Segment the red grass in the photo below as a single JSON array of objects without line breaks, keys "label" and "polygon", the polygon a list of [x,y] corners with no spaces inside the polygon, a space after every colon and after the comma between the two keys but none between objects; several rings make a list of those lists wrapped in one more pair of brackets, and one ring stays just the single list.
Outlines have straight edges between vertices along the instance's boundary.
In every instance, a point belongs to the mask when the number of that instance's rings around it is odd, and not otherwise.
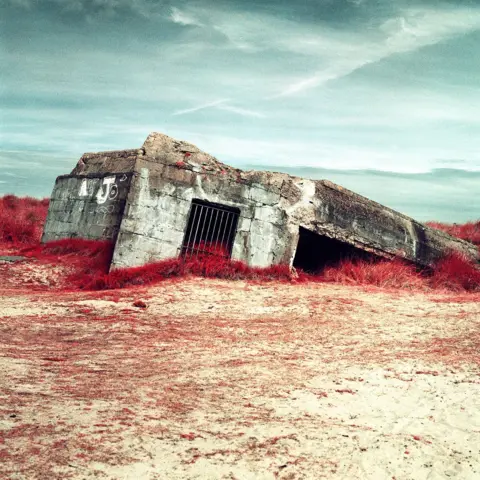
[{"label": "red grass", "polygon": [[26,256],[39,256],[48,260],[55,260],[60,256],[65,257],[72,261],[76,260],[83,265],[82,270],[85,272],[97,273],[99,271],[108,271],[112,256],[113,250],[113,246],[111,242],[105,241],[98,241],[75,238],[70,238],[50,242],[32,247],[21,250],[20,253]]},{"label": "red grass", "polygon": [[[277,265],[265,268],[251,268],[243,263],[207,253],[200,253],[196,256],[186,259],[178,258],[170,259],[138,267],[119,269],[108,272],[112,256],[112,244],[107,242],[78,239],[64,239],[23,249],[19,252],[24,256],[35,257],[40,261],[68,267],[70,271],[60,288],[71,290],[105,290],[152,284],[168,279],[184,277],[190,275],[202,276],[207,278],[269,280],[286,281],[291,279],[290,269],[286,266]],[[206,245],[205,252],[211,251]]]},{"label": "red grass", "polygon": [[0,246],[9,247],[16,247],[35,244],[39,243],[41,236],[48,209],[49,199],[40,200],[29,197],[17,197],[13,195],[7,195],[0,198]]},{"label": "red grass", "polygon": [[[208,254],[202,254],[188,259],[174,258],[138,267],[117,269],[107,273],[111,261],[112,247],[111,243],[76,239],[66,239],[48,243],[42,246],[22,250],[22,254],[36,257],[46,262],[68,265],[71,270],[64,283],[64,288],[87,290],[106,290],[123,288],[133,286],[144,286],[160,282],[167,279],[180,278],[190,275],[233,280],[288,281],[296,281],[287,265],[277,265],[265,268],[252,268],[243,263]],[[314,276],[299,272],[298,281],[311,281],[332,282],[353,285],[371,285],[384,288],[425,290],[434,289],[462,292],[480,292],[480,269],[458,254],[452,254],[443,260],[430,272],[419,272],[414,266],[398,260],[367,261],[363,260],[345,260],[336,266],[325,269],[321,274]]]},{"label": "red grass", "polygon": [[187,246],[187,258],[196,257],[201,256],[202,258],[206,258],[213,255],[220,257],[229,258],[230,254],[229,250],[227,246],[220,243],[214,243],[202,241],[196,246],[194,252],[189,252],[190,245]]},{"label": "red grass", "polygon": [[87,275],[79,287],[88,290],[98,290],[122,288],[138,285],[147,285],[171,278],[177,278],[189,275],[195,275],[210,278],[218,278],[234,280],[244,279],[257,280],[290,280],[291,274],[287,266],[275,266],[264,268],[251,268],[241,262],[211,255],[205,255],[188,259],[175,258],[138,267],[114,270],[108,274],[100,272],[92,276]]},{"label": "red grass", "polygon": [[469,222],[460,225],[456,224],[448,224],[436,222],[426,222],[429,227],[441,230],[451,235],[456,237],[470,242],[476,245],[480,246],[480,220],[475,222]]},{"label": "red grass", "polygon": [[[108,271],[112,256],[112,244],[108,242],[92,241],[80,239],[66,239],[40,245],[39,241],[48,206],[48,199],[38,200],[28,197],[22,198],[8,195],[0,199],[0,246],[27,247],[20,251],[22,255],[34,257],[45,263],[54,263],[68,268],[70,272],[63,283],[58,288],[79,290],[104,290],[151,284],[170,278],[178,278],[190,275],[233,280],[265,280],[288,281],[294,280],[288,266],[277,265],[266,268],[251,268],[241,262],[229,260],[226,249],[222,246],[213,247],[207,244],[198,246],[201,251],[198,255],[187,259],[175,258],[138,267]],[[315,276],[299,272],[297,281],[321,281],[355,285],[371,285],[384,288],[393,288],[427,290],[431,288],[459,292],[480,292],[480,269],[458,254],[450,254],[429,273],[418,271],[415,267],[400,260],[380,260],[376,261],[358,260],[345,260]],[[480,240],[480,222],[471,222],[464,225],[429,224],[477,244]]]},{"label": "red grass", "polygon": [[457,253],[452,253],[439,262],[435,267],[432,275],[430,279],[431,286],[436,289],[444,289],[459,292],[465,291],[480,292],[480,268],[476,266],[469,260]]},{"label": "red grass", "polygon": [[70,272],[67,276],[64,283],[63,288],[72,289],[85,289],[85,283],[90,283],[91,279],[99,275],[105,275],[108,271],[111,262],[113,251],[113,246],[111,242],[105,241],[97,241],[81,239],[63,239],[50,242],[21,250],[20,253],[25,256],[34,257],[44,262],[60,265],[67,267]]},{"label": "red grass", "polygon": [[323,281],[355,285],[372,285],[385,288],[418,288],[423,286],[424,280],[415,267],[400,260],[381,260],[377,261],[359,260],[348,259],[341,262],[337,265],[324,270],[319,279]]},{"label": "red grass", "polygon": [[371,285],[386,288],[423,290],[431,289],[446,290],[458,292],[480,292],[480,268],[467,258],[455,252],[448,255],[442,260],[430,271],[418,271],[414,265],[408,264],[400,260],[381,260],[377,261],[355,260],[345,260],[336,266],[328,268],[319,276],[318,280],[323,281],[355,285]]}]

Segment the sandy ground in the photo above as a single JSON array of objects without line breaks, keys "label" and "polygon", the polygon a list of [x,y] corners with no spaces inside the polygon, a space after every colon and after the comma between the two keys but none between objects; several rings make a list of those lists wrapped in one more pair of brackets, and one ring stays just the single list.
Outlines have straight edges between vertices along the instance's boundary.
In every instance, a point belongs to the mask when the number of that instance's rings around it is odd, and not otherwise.
[{"label": "sandy ground", "polygon": [[[480,297],[419,294],[317,284],[262,284],[190,279],[142,289],[100,293],[59,293],[16,287],[5,279],[0,295],[0,479],[376,479],[479,479],[480,471]],[[145,300],[147,309],[133,307],[134,300]]]}]

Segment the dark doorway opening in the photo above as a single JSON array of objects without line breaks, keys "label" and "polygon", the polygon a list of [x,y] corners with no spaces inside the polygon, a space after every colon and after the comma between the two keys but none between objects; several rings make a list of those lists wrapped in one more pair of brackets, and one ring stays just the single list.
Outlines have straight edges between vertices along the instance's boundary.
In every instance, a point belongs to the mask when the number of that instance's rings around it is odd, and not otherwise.
[{"label": "dark doorway opening", "polygon": [[201,200],[193,199],[181,252],[182,256],[188,258],[201,255],[213,255],[230,258],[236,233],[240,211],[238,208],[230,207]]},{"label": "dark doorway opening", "polygon": [[296,269],[300,269],[309,273],[318,273],[326,267],[335,265],[345,259],[373,259],[378,258],[373,254],[371,254],[344,242],[321,235],[315,233],[302,227],[299,227],[299,239],[293,265]]}]

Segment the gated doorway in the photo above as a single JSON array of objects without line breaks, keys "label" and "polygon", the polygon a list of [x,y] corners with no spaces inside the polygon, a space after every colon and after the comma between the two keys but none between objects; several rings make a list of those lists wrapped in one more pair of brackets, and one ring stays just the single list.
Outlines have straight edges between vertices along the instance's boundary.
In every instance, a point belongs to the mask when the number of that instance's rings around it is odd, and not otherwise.
[{"label": "gated doorway", "polygon": [[201,200],[193,199],[192,203],[186,229],[181,252],[182,256],[186,258],[202,255],[214,255],[226,258],[230,258],[236,233],[240,210],[236,208]]}]

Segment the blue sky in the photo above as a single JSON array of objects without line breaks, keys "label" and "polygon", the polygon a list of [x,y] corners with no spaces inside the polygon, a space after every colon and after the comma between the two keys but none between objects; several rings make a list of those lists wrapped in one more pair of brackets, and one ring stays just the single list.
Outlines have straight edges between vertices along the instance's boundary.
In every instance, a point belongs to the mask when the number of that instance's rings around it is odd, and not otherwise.
[{"label": "blue sky", "polygon": [[70,171],[82,152],[139,147],[150,131],[157,131],[192,142],[227,163],[240,167],[280,170],[313,178],[327,178],[421,220],[460,222],[480,218],[480,1],[404,0],[236,0],[165,1],[143,0],[0,0],[0,149],[0,192],[48,196],[56,176]]}]

